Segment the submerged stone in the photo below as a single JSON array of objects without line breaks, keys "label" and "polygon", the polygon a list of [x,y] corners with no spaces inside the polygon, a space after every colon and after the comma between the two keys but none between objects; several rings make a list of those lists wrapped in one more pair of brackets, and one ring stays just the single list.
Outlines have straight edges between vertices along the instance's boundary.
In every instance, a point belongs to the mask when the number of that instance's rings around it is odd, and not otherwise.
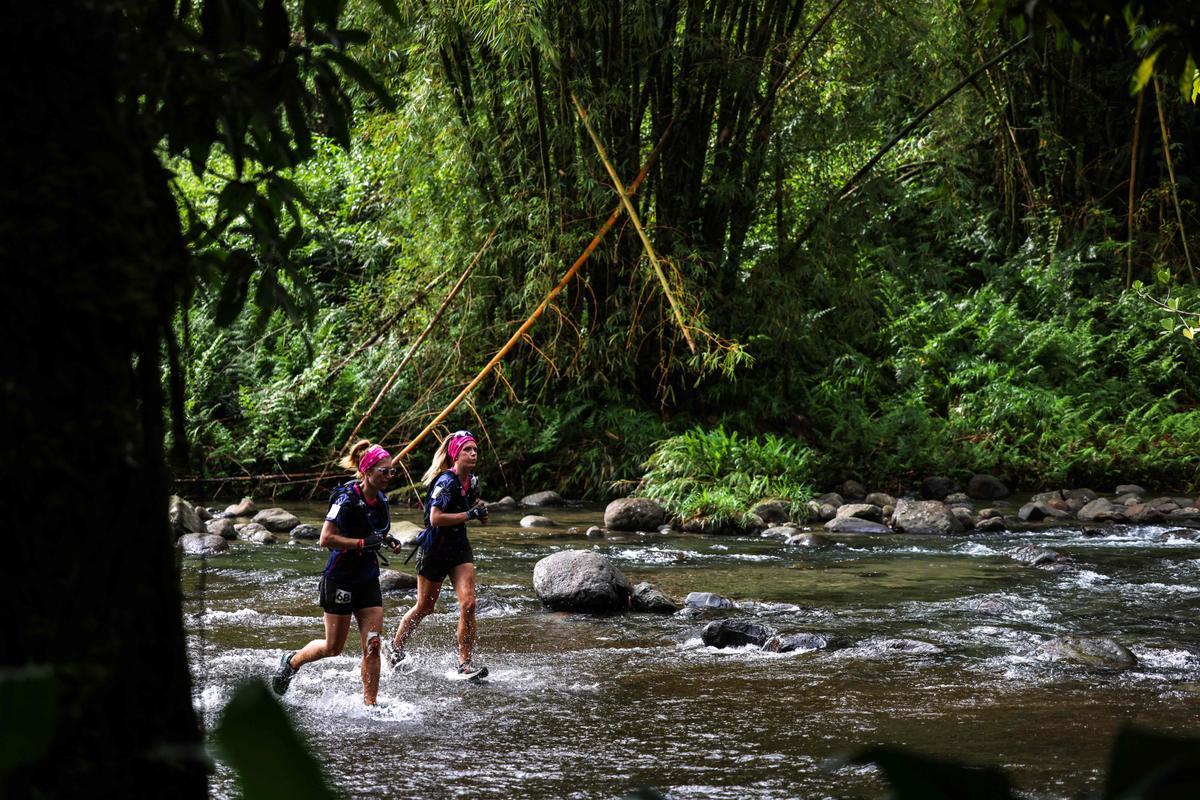
[{"label": "submerged stone", "polygon": [[806,652],[828,648],[829,643],[827,637],[817,634],[792,634],[773,637],[763,645],[763,649],[772,652]]},{"label": "submerged stone", "polygon": [[1038,652],[1051,661],[1067,661],[1095,668],[1108,669],[1127,669],[1136,666],[1137,658],[1132,652],[1111,638],[1103,637],[1081,637],[1068,635],[1049,640],[1038,647]]}]

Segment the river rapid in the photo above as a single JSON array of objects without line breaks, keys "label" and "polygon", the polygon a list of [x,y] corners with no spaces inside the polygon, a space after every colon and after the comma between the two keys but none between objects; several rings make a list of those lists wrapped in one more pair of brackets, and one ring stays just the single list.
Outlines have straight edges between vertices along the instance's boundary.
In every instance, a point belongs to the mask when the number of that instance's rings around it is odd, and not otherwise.
[{"label": "river rapid", "polygon": [[[948,537],[831,535],[832,547],[814,551],[756,537],[618,534],[590,540],[582,532],[602,521],[603,508],[542,509],[559,527],[537,530],[519,528],[520,514],[495,513],[488,528],[471,527],[479,584],[479,659],[491,672],[481,684],[452,681],[456,606],[450,587],[410,642],[411,661],[394,672],[384,665],[378,709],[362,707],[356,629],[344,655],[304,666],[282,702],[337,793],[345,797],[618,798],[648,786],[672,798],[862,798],[883,796],[887,787],[874,767],[846,766],[840,759],[871,743],[892,744],[925,754],[1002,767],[1024,797],[1069,798],[1100,790],[1113,734],[1126,721],[1164,732],[1200,735],[1200,541],[1172,526],[1113,526],[1094,536],[1077,527]],[[220,556],[182,558],[182,580],[195,706],[210,731],[241,680],[271,675],[280,655],[323,635],[315,588],[326,554],[313,542],[261,545],[238,541]],[[544,611],[531,589],[534,564],[551,552],[595,548],[635,582],[649,580],[680,602],[691,591],[715,592],[736,602],[736,609],[699,614],[595,616]],[[819,633],[829,638],[828,649],[781,654],[707,648],[698,639],[702,625],[720,617],[749,618],[787,633]],[[1132,650],[1140,663],[1127,671],[1099,671],[1047,660],[1036,652],[1042,641],[1064,634],[1112,637]],[[1074,560],[1060,572],[1022,565],[1006,553],[1027,544],[1053,548]],[[234,773],[218,760],[210,787],[214,798],[238,797]],[[413,599],[411,592],[384,596],[388,637]],[[885,643],[897,639],[920,640],[942,652],[901,653]],[[324,506],[289,503],[302,521],[318,524]],[[419,524],[419,512],[399,508],[392,516]]]}]

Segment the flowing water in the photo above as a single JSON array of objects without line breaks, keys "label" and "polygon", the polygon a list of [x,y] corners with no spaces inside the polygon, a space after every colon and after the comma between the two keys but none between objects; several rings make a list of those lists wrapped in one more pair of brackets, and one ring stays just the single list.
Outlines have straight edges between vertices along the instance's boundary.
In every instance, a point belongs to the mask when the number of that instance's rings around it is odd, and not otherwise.
[{"label": "flowing water", "polygon": [[[518,527],[519,514],[494,514],[491,526],[471,529],[479,583],[479,658],[491,672],[480,685],[446,680],[454,665],[455,598],[449,588],[408,645],[414,659],[394,673],[385,665],[378,709],[362,707],[355,629],[345,654],[303,667],[282,702],[338,793],[346,797],[617,798],[649,786],[672,798],[880,798],[886,787],[875,768],[847,765],[839,759],[870,743],[893,744],[925,754],[1002,767],[1027,798],[1069,798],[1101,787],[1112,736],[1128,721],[1165,732],[1200,734],[1200,541],[1172,527],[1115,526],[1097,537],[1072,528],[948,537],[834,535],[827,550],[802,549],[755,537],[625,534],[587,540],[581,531],[601,522],[602,508],[548,510],[560,527],[535,531]],[[250,675],[269,679],[281,652],[295,650],[323,631],[314,595],[325,554],[313,542],[267,546],[235,541],[225,555],[183,559],[183,585],[195,704],[210,730],[238,683]],[[691,591],[714,591],[738,603],[726,613],[602,616],[556,613],[543,610],[532,591],[532,568],[540,558],[564,548],[594,549],[610,558],[634,582],[649,580],[680,601]],[[750,618],[786,633],[819,633],[829,638],[828,649],[782,655],[749,649],[719,650],[701,645],[699,629],[719,616]],[[1063,634],[1110,636],[1129,647],[1140,663],[1127,671],[1096,671],[1040,658],[1037,645]],[[1029,543],[1053,548],[1075,560],[1059,573],[1020,564],[1006,552]],[[239,795],[233,771],[219,762],[211,783],[215,798]],[[388,636],[413,598],[404,593],[385,596]],[[888,642],[899,638],[930,643],[941,652],[901,652]],[[304,521],[317,523],[323,508],[292,506]],[[399,509],[393,516],[419,523],[418,513]]]}]

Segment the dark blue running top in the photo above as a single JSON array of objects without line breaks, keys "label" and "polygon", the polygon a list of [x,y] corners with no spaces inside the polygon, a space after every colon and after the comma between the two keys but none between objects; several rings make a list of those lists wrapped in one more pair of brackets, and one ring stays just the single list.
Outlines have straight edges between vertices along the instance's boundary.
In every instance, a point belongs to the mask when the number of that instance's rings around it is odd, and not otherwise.
[{"label": "dark blue running top", "polygon": [[[390,529],[390,516],[387,496],[383,492],[378,492],[374,503],[368,503],[357,480],[352,480],[333,489],[330,496],[330,507],[325,519],[335,524],[342,536],[358,539],[364,539],[373,533],[386,534]],[[322,573],[327,577],[333,577],[350,582],[360,581],[379,577],[379,563],[375,551],[363,552],[355,549],[347,550],[333,549]]]}]

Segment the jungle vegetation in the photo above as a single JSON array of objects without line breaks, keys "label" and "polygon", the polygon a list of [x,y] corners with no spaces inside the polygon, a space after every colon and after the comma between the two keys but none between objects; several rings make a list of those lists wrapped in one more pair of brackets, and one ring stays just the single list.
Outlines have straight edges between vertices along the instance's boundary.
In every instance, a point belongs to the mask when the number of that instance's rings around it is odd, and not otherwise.
[{"label": "jungle vegetation", "polygon": [[[197,252],[243,262],[244,270],[203,276],[175,319],[185,369],[188,476],[317,475],[356,429],[397,449],[423,428],[489,360],[578,256],[619,199],[575,104],[585,111],[622,182],[629,183],[661,142],[634,202],[663,267],[657,276],[634,226],[623,216],[547,311],[445,424],[483,429],[493,494],[548,488],[598,500],[634,488],[656,447],[676,436],[778,436],[804,455],[803,480],[821,487],[850,477],[896,491],[925,475],[989,472],[1027,488],[1135,480],[1184,490],[1198,479],[1197,351],[1190,337],[1196,308],[1198,114],[1192,91],[1186,20],[1129,16],[1075,18],[1043,3],[1039,19],[964,2],[677,2],[490,3],[346,4],[346,26],[371,31],[346,49],[372,78],[344,88],[357,115],[327,114],[309,160],[286,172],[287,189],[242,177],[229,149],[213,148],[203,180],[179,157],[172,186],[184,218],[209,229]],[[237,221],[261,207],[288,209],[267,249]],[[417,353],[396,371],[460,274],[475,268]]]},{"label": "jungle vegetation", "polygon": [[[883,489],[928,472],[992,471],[1021,486],[1131,479],[1181,488],[1196,484],[1196,109],[1197,16],[1192,3],[972,3],[859,0],[522,3],[305,0],[73,1],[5,8],[6,175],[0,241],[6,267],[3,413],[9,507],[23,512],[4,561],[11,619],[0,639],[6,743],[0,777],[12,796],[203,796],[207,771],[191,698],[172,535],[163,511],[173,478],[317,473],[356,428],[392,447],[418,433],[531,313],[618,203],[578,103],[625,185],[648,164],[634,202],[660,260],[656,271],[631,221],[622,218],[559,297],[446,425],[476,425],[487,437],[492,487],[554,487],[587,498],[626,490],[657,463],[683,479],[708,471],[730,491],[770,489],[749,472],[785,459],[784,490],[852,476]],[[446,295],[473,262],[476,266],[429,339],[398,369]],[[55,516],[67,500],[91,519],[86,531]]]}]

